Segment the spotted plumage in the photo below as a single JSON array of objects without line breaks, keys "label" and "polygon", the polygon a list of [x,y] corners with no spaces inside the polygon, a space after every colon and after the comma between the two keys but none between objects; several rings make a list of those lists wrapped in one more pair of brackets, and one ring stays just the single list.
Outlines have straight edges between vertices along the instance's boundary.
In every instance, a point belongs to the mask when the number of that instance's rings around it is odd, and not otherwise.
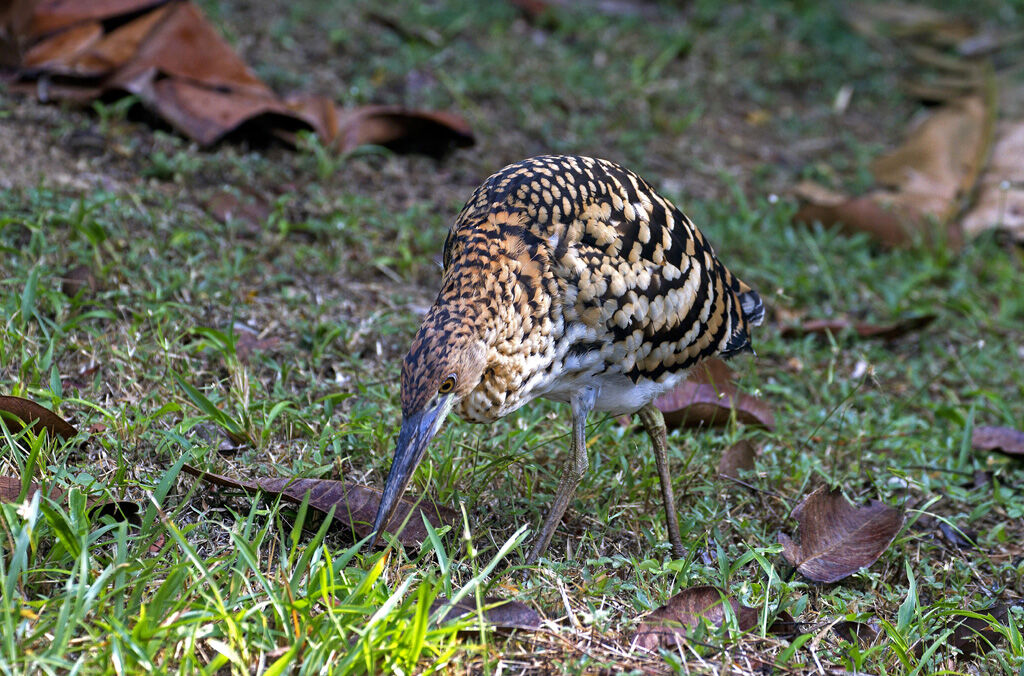
[{"label": "spotted plumage", "polygon": [[[709,243],[687,217],[639,176],[610,161],[576,156],[540,156],[513,164],[492,175],[474,192],[454,222],[443,247],[444,270],[440,292],[414,341],[402,369],[403,422],[425,410],[451,409],[471,422],[491,422],[539,396],[572,404],[575,424],[592,410],[623,414],[644,410],[656,396],[676,385],[694,364],[713,355],[730,356],[750,348],[749,325],[760,323],[764,308],[758,295],[719,263]],[[450,395],[438,391],[447,378],[454,381]],[[658,426],[659,415],[650,412],[651,425]],[[576,465],[587,463],[575,448]],[[430,435],[441,425],[433,418]]]}]

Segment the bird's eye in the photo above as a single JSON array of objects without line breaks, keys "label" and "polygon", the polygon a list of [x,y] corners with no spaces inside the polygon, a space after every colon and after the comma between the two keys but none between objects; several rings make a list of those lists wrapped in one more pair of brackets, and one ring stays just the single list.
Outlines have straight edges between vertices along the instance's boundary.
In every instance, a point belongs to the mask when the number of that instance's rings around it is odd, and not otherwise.
[{"label": "bird's eye", "polygon": [[453,390],[456,383],[455,376],[450,374],[440,385],[438,391],[441,394],[448,394]]}]

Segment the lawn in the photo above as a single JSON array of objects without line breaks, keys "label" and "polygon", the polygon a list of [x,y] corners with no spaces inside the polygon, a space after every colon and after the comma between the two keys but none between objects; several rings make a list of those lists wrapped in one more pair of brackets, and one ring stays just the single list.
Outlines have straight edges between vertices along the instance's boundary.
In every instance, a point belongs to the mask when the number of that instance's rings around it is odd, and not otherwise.
[{"label": "lawn", "polygon": [[[277,91],[316,91],[347,105],[385,103],[456,111],[470,121],[477,143],[438,159],[371,148],[336,156],[307,138],[298,148],[234,139],[207,150],[111,101],[82,108],[43,104],[0,89],[0,394],[31,399],[71,421],[80,432],[69,440],[4,429],[0,474],[35,481],[45,490],[0,505],[0,670],[4,673],[823,673],[1024,673],[1024,462],[972,448],[972,431],[982,424],[1024,429],[1024,298],[1021,249],[988,232],[957,250],[940,241],[887,250],[866,237],[794,225],[793,185],[807,177],[858,193],[871,185],[870,159],[896,144],[922,106],[899,86],[906,67],[896,52],[850,29],[839,3],[568,2],[534,18],[505,2],[199,2],[253,69]],[[488,427],[450,419],[412,479],[408,494],[456,510],[460,523],[431,532],[421,545],[369,551],[306,505],[207,486],[181,470],[185,464],[232,477],[297,476],[383,486],[400,420],[399,373],[402,358],[438,288],[443,237],[462,204],[488,175],[511,162],[541,153],[578,153],[616,160],[645,177],[693,218],[728,267],[762,294],[769,316],[753,335],[756,353],[731,360],[739,389],[772,408],[773,430],[741,424],[672,431],[668,445],[686,557],[671,557],[653,454],[640,426],[594,414],[587,430],[590,466],[542,563],[528,568],[523,562],[554,493],[569,444],[569,408],[541,400]],[[797,532],[792,512],[800,499],[822,485],[837,488],[858,505],[874,499],[903,511],[904,526],[874,564],[833,584],[809,581],[786,561],[777,535]],[[713,584],[760,613],[755,627],[701,626],[681,645],[648,651],[630,644],[644,617],[683,589]],[[480,609],[486,596],[518,601],[541,616],[540,630],[491,629],[474,612],[453,623],[431,610],[436,599],[464,598]],[[810,319],[845,317],[879,324],[934,314],[931,324],[894,339],[864,339],[851,330],[793,338],[783,328]],[[1024,12],[1016,3],[979,0],[948,4],[1009,32],[1024,30]],[[722,452],[741,439],[757,447],[755,469],[733,482],[717,474]],[[1006,610],[977,624],[996,648],[964,651],[956,621]],[[92,507],[106,499],[137,505],[134,523]],[[781,634],[767,629],[787,612],[793,620]],[[847,85],[854,95],[841,111],[835,97]]]}]

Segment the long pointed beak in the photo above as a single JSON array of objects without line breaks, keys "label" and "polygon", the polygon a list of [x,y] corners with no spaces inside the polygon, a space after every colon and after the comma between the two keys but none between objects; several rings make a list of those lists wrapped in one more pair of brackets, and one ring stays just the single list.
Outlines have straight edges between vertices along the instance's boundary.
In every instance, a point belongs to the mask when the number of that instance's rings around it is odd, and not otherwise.
[{"label": "long pointed beak", "polygon": [[431,409],[425,410],[403,418],[391,469],[387,478],[373,526],[374,536],[370,544],[372,551],[385,527],[390,521],[412,475],[425,453],[429,443],[443,422],[451,406],[450,396]]}]

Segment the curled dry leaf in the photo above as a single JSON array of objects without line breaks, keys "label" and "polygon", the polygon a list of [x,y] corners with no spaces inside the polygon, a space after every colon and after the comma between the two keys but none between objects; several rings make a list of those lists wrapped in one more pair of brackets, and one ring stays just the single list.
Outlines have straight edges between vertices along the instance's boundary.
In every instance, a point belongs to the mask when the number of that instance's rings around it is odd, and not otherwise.
[{"label": "curled dry leaf", "polygon": [[[87,509],[91,518],[98,519],[107,516],[116,521],[125,521],[134,526],[141,526],[140,506],[136,503],[128,500],[110,500],[90,498],[87,501]],[[19,477],[0,476],[0,502],[8,503],[17,502],[21,491],[22,483]],[[59,488],[51,486],[46,496],[55,501],[61,501],[67,493]],[[31,500],[40,489],[39,483],[30,482],[25,500]]]},{"label": "curled dry leaf", "polygon": [[[334,519],[352,530],[357,538],[364,538],[372,532],[372,525],[382,492],[372,488],[343,481],[289,477],[263,477],[252,480],[241,480],[200,470],[186,464],[183,471],[204,481],[220,486],[251,491],[260,491],[281,497],[295,503],[300,503],[309,492],[309,505],[324,514],[335,508]],[[417,546],[427,539],[427,533],[419,514],[423,513],[434,527],[458,524],[459,514],[449,508],[425,501],[417,502],[403,498],[385,529],[396,536],[400,543],[407,546]],[[408,516],[408,522],[402,527]]]},{"label": "curled dry leaf", "polygon": [[401,109],[393,106],[370,106],[339,110],[327,98],[310,96],[287,100],[276,95],[242,60],[193,3],[146,0],[96,0],[90,3],[49,0],[38,3],[30,21],[7,21],[21,52],[19,79],[14,88],[47,100],[60,99],[84,103],[112,93],[132,93],[148,108],[185,135],[208,147],[233,133],[246,133],[265,140],[275,137],[293,141],[298,130],[314,131],[324,143],[346,151],[363,144],[380,144],[399,152],[422,152],[438,156],[453,147],[469,146],[475,141],[464,119],[450,113]]},{"label": "curled dry leaf", "polygon": [[[1003,639],[1003,635],[992,628],[992,622],[988,620],[968,617],[957,623],[950,644],[961,651],[961,659],[969,659],[975,655],[986,653]],[[978,611],[982,615],[991,616],[994,621],[1000,623],[1006,623],[1011,605],[1005,604],[997,604]]]},{"label": "curled dry leaf", "polygon": [[[1010,609],[1016,604],[997,603],[986,608],[972,611],[985,617],[985,619],[960,615],[951,615],[945,619],[945,628],[954,630],[946,640],[947,645],[959,651],[958,660],[968,660],[987,653],[1003,640],[1003,635],[991,627],[993,622],[1002,624],[1006,623]],[[924,645],[918,645],[917,652],[919,656],[924,650]]]},{"label": "curled dry leaf", "polygon": [[978,535],[976,532],[966,529],[961,529],[951,525],[944,521],[940,521],[938,525],[940,532],[946,541],[955,548],[963,550],[974,550],[978,549],[977,543]]},{"label": "curled dry leaf", "polygon": [[874,324],[866,322],[856,322],[848,318],[841,318],[806,320],[800,324],[783,327],[780,334],[785,338],[798,337],[809,335],[815,335],[838,334],[851,329],[858,337],[888,340],[893,340],[915,331],[922,329],[932,323],[936,317],[933,313],[902,318],[888,324]]},{"label": "curled dry leaf", "polygon": [[972,446],[975,450],[992,451],[1019,458],[1024,458],[1024,432],[1009,427],[989,426],[978,426],[973,429],[972,440]]},{"label": "curled dry leaf", "polygon": [[759,399],[741,392],[734,386],[732,372],[722,359],[713,358],[705,361],[695,367],[686,381],[674,389],[655,400],[655,404],[663,413],[668,427],[717,427],[726,426],[734,409],[739,422],[768,429],[774,429],[774,416],[766,403]]},{"label": "curled dry leaf", "polygon": [[167,3],[169,0],[91,0],[84,2],[73,0],[36,0],[35,11],[31,19],[31,32],[37,35],[48,34],[85,21],[105,20],[136,12]]},{"label": "curled dry leaf", "polygon": [[[485,623],[492,628],[510,630],[519,629],[533,631],[541,628],[541,617],[535,610],[518,601],[506,601],[493,597],[484,597],[483,602],[483,615]],[[468,616],[475,618],[477,611],[475,599],[463,598],[451,607],[444,597],[435,599],[429,611],[433,614],[444,607],[448,608],[435,619],[438,626]]]},{"label": "curled dry leaf", "polygon": [[98,283],[96,278],[93,274],[90,266],[86,265],[79,265],[67,271],[61,279],[61,292],[70,298],[75,298],[81,293],[87,290],[93,294],[98,288]]},{"label": "curled dry leaf", "polygon": [[23,45],[23,37],[32,18],[32,13],[35,0],[5,0],[0,3],[0,67],[15,67],[21,62]]},{"label": "curled dry leaf", "polygon": [[258,196],[251,196],[248,200],[240,198],[236,193],[226,190],[221,190],[212,194],[205,202],[205,207],[208,213],[219,222],[225,224],[236,222],[243,224],[250,233],[254,235],[258,233],[271,214],[271,207],[267,202]]},{"label": "curled dry leaf", "polygon": [[840,490],[830,490],[824,485],[803,499],[792,512],[798,524],[799,544],[781,532],[778,537],[785,558],[807,578],[815,581],[830,583],[846,577],[874,563],[893,541],[903,524],[903,515],[901,511],[874,500],[864,507],[855,506],[845,499]]},{"label": "curled dry leaf", "polygon": [[1018,244],[1024,245],[1024,162],[1020,162],[1024,154],[1024,121],[1002,121],[997,127],[997,133],[991,158],[984,174],[979,182],[979,193],[974,205],[962,220],[963,229],[969,237],[989,229],[996,229],[1009,234],[1011,239]]},{"label": "curled dry leaf", "polygon": [[[45,430],[52,434],[67,440],[77,434],[76,428],[66,421],[49,410],[31,401],[22,398],[9,396],[0,396],[0,415],[12,430],[19,430],[29,423],[33,423],[33,432],[38,435]],[[12,428],[11,422],[16,424],[18,428]]]},{"label": "curled dry leaf", "polygon": [[264,336],[258,331],[247,325],[236,322],[233,326],[236,336],[235,349],[237,357],[241,362],[246,363],[250,360],[254,352],[263,352],[275,349],[280,343],[280,339],[273,336]]},{"label": "curled dry leaf", "polygon": [[[22,484],[21,478],[17,477],[0,476],[0,502],[11,503],[17,501],[21,492]],[[26,499],[31,499],[40,489],[39,485],[35,482],[30,482]],[[63,496],[63,492],[59,489],[51,487],[48,497],[59,501]]]},{"label": "curled dry leaf", "polygon": [[750,442],[745,440],[740,440],[725,450],[718,466],[718,474],[723,477],[740,478],[740,470],[752,471],[755,466],[756,450]]},{"label": "curled dry leaf", "polygon": [[867,622],[845,621],[840,621],[833,625],[832,629],[834,633],[847,642],[864,646],[868,646],[872,644],[878,636],[880,629],[876,622],[872,621]]},{"label": "curled dry leaf", "polygon": [[989,127],[993,113],[979,95],[959,99],[939,108],[917,127],[900,147],[875,161],[872,168],[875,178],[883,187],[861,197],[846,198],[825,189],[809,190],[805,184],[799,195],[809,202],[794,215],[795,222],[807,224],[819,222],[827,226],[837,225],[849,232],[867,232],[887,246],[899,246],[911,243],[920,235],[938,240],[931,223],[936,222],[946,228],[941,240],[957,248],[961,242],[961,230],[953,221],[961,197],[969,192],[975,184],[990,141]]},{"label": "curled dry leaf", "polygon": [[[741,631],[748,631],[757,626],[760,616],[760,609],[745,606],[716,586],[698,586],[686,589],[673,596],[667,603],[650,613],[631,638],[631,644],[653,651],[660,646],[671,649],[682,644],[687,634],[697,626],[702,619],[715,626],[720,626],[725,622],[727,614],[724,606],[727,601]],[[787,633],[795,627],[793,619],[788,613],[782,612],[769,628],[769,633]]]}]

